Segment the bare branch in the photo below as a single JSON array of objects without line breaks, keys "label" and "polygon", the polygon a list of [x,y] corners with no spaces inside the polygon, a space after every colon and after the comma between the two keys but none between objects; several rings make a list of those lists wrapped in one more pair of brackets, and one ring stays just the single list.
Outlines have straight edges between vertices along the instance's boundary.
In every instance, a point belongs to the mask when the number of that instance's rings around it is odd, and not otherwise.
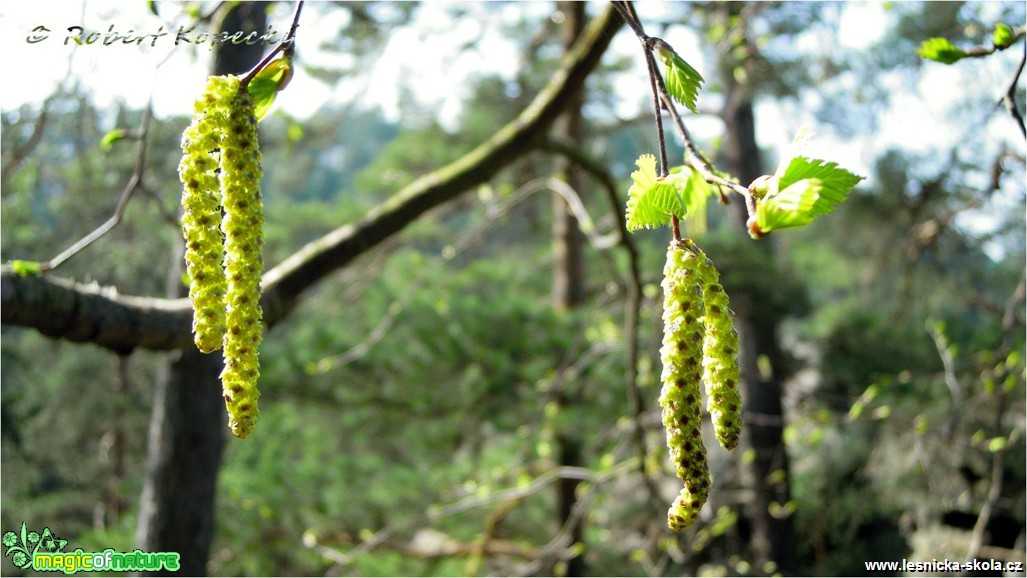
[{"label": "bare branch", "polygon": [[294,11],[292,23],[289,33],[286,38],[273,49],[270,53],[248,72],[240,81],[241,88],[247,88],[250,82],[281,52],[286,59],[291,58],[295,51],[295,38],[296,32],[299,26],[299,20],[303,6],[305,0],[298,0]]},{"label": "bare branch", "polygon": [[1012,78],[1007,88],[1001,101],[1005,106],[1008,112],[1014,119],[1017,123],[1023,135],[1027,138],[1027,128],[1023,117],[1020,112],[1015,100],[1015,94],[1017,86],[1027,60],[1027,43],[1024,44],[1024,53],[1021,58],[1015,73]]},{"label": "bare branch", "polygon": [[133,173],[121,194],[113,215],[105,222],[93,231],[53,258],[46,262],[40,264],[40,271],[45,272],[53,270],[103,236],[120,223],[128,203],[136,190],[141,187],[143,178],[145,161],[147,135],[152,112],[152,99],[143,112],[140,127],[134,134],[134,138],[138,138],[137,153]]},{"label": "bare branch", "polygon": [[26,141],[20,145],[15,147],[9,158],[4,164],[0,176],[5,188],[8,179],[12,175],[19,169],[21,164],[31,153],[40,142],[48,119],[49,109],[50,104],[59,93],[55,93],[47,98],[42,104],[40,111],[33,124],[32,132]]},{"label": "bare branch", "polygon": [[[970,560],[977,559],[980,555],[981,548],[984,544],[984,534],[1001,494],[1005,449],[993,452],[988,494],[979,514],[972,531],[971,540],[966,559]],[[962,572],[961,577],[970,575],[969,570]]]},{"label": "bare branch", "polygon": [[962,405],[962,398],[964,389],[955,372],[955,363],[946,336],[942,330],[931,323],[928,329],[943,365],[944,378],[952,397],[952,404],[948,419],[943,427],[943,435],[947,440],[952,434],[959,416],[958,410]]}]

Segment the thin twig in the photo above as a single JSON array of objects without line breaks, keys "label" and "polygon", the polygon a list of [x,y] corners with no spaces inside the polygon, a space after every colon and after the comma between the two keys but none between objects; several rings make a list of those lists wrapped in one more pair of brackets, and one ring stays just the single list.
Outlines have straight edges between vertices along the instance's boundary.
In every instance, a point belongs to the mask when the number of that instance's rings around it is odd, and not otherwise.
[{"label": "thin twig", "polygon": [[484,496],[471,495],[444,506],[431,508],[427,511],[387,525],[359,545],[345,553],[328,547],[316,548],[316,544],[304,544],[317,550],[321,555],[335,562],[337,567],[332,570],[340,571],[351,564],[360,556],[376,548],[405,528],[422,527],[446,517],[452,516],[488,504],[522,498],[538,493],[550,485],[562,479],[573,479],[600,483],[618,476],[627,468],[635,465],[630,462],[624,462],[600,473],[585,468],[564,466],[552,469],[540,475],[525,487],[518,486],[494,492]]},{"label": "thin twig", "polygon": [[639,473],[643,478],[651,503],[661,504],[655,481],[645,469],[648,453],[643,418],[646,409],[643,395],[638,382],[639,348],[639,321],[642,303],[642,278],[639,252],[627,228],[623,202],[618,196],[616,182],[605,166],[576,148],[560,141],[548,140],[543,144],[543,148],[564,155],[579,167],[588,173],[602,185],[611,211],[616,220],[620,236],[620,243],[628,257],[629,269],[626,300],[627,305],[624,322],[624,332],[627,337],[626,366],[626,377],[633,424],[634,443],[640,458]]},{"label": "thin twig", "polygon": [[1021,276],[1018,284],[1008,302],[1002,316],[1002,329],[1007,338],[1003,341],[1011,340],[1013,336],[1013,331],[1017,320],[1016,313],[1023,310],[1022,304],[1027,294],[1027,270]]},{"label": "thin twig", "polygon": [[646,36],[638,18],[631,3],[626,1],[616,1],[612,3],[614,7],[632,30],[638,37],[644,39]]},{"label": "thin twig", "polygon": [[[688,164],[700,173],[706,182],[737,193],[745,199],[747,211],[751,218],[756,214],[756,204],[755,199],[748,188],[719,175],[712,165],[698,150],[680,114],[678,113],[661,74],[656,66],[652,51],[658,47],[670,49],[667,43],[658,38],[647,36],[630,2],[614,2],[614,6],[625,19],[645,48],[647,67],[655,100],[663,102],[653,103],[656,109],[657,127],[660,144],[662,166],[660,176],[666,175],[666,156],[665,141],[660,112],[661,108],[671,116],[681,137],[688,155]],[[674,238],[680,240],[679,230]],[[726,197],[721,194],[721,200],[726,202]]]},{"label": "thin twig", "polygon": [[46,272],[53,270],[103,236],[120,223],[128,203],[136,190],[140,188],[143,179],[147,142],[147,135],[152,112],[152,98],[143,111],[139,129],[135,133],[138,137],[137,152],[133,173],[121,194],[113,215],[96,229],[50,260],[40,265],[40,272]]},{"label": "thin twig", "polygon": [[298,0],[293,16],[292,24],[288,36],[272,50],[272,51],[244,76],[240,82],[241,88],[246,88],[256,75],[262,70],[280,53],[287,59],[292,57],[295,51],[295,35],[299,25],[299,20],[304,2],[304,0]]},{"label": "thin twig", "polygon": [[652,92],[655,120],[657,131],[660,156],[660,165],[658,173],[658,177],[664,177],[668,175],[669,171],[669,165],[667,153],[665,136],[662,119],[661,106],[656,80],[658,73],[653,55],[648,49],[643,41],[643,48],[650,78],[650,84]]},{"label": "thin twig", "polygon": [[688,162],[691,167],[698,171],[707,183],[714,184],[740,194],[746,201],[747,210],[750,217],[754,215],[756,211],[755,200],[749,189],[718,174],[712,165],[700,152],[696,146],[681,116],[677,111],[670,96],[662,77],[657,70],[657,87],[671,117],[674,122],[680,136],[688,153]]},{"label": "thin twig", "polygon": [[660,155],[660,163],[658,174],[661,178],[668,174],[669,168],[659,95],[655,82],[657,71],[654,58],[651,53],[650,38],[644,31],[633,5],[630,1],[612,3],[641,42],[645,56],[650,79],[650,85],[653,98],[653,104],[655,120],[657,130]]},{"label": "thin twig", "polygon": [[[557,533],[550,539],[548,543],[539,550],[534,560],[524,569],[519,574],[530,576],[539,575],[544,567],[550,566],[547,559],[553,557],[562,560],[568,560],[578,555],[571,547],[572,533],[574,529],[587,512],[598,493],[601,486],[597,483],[592,485],[584,495],[577,499],[569,514]],[[614,455],[620,454],[621,448],[627,443],[623,443],[613,450]]]},{"label": "thin twig", "polygon": [[942,363],[945,382],[949,389],[952,397],[952,404],[948,419],[943,427],[943,437],[947,440],[952,434],[959,416],[958,411],[962,404],[963,387],[955,373],[955,364],[945,335],[932,324],[928,329]]},{"label": "thin twig", "polygon": [[25,142],[15,147],[9,158],[4,164],[0,175],[3,179],[5,189],[8,178],[17,171],[23,161],[27,158],[40,142],[49,116],[49,108],[51,104],[60,93],[56,92],[43,101],[40,111],[33,124],[32,132]]},{"label": "thin twig", "polygon": [[1015,73],[1009,84],[1001,101],[1005,106],[1010,115],[1015,119],[1023,135],[1027,138],[1027,128],[1023,117],[1019,111],[1015,99],[1015,92],[1021,75],[1027,61],[1027,42],[1024,43],[1024,52],[1021,58]]},{"label": "thin twig", "polygon": [[[993,453],[992,465],[989,483],[989,490],[985,501],[979,513],[971,534],[971,539],[966,558],[968,560],[974,560],[979,557],[981,548],[984,544],[984,534],[1001,494],[1003,482],[1003,474],[1005,449]],[[969,576],[969,570],[965,570],[960,576]]]}]

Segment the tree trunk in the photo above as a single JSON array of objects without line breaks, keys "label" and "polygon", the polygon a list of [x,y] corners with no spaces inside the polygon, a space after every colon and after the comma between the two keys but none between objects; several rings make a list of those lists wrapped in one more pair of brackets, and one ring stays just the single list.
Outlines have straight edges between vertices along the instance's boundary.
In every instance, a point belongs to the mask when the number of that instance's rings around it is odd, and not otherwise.
[{"label": "tree trunk", "polygon": [[[583,251],[583,237],[577,220],[563,196],[553,193],[554,304],[558,309],[569,310],[578,307],[585,299]],[[583,543],[584,516],[571,521],[580,480],[563,479],[557,486],[557,528],[569,527],[569,544]],[[583,121],[584,86],[570,100],[565,112],[555,120],[553,131],[554,137],[575,146],[583,140]],[[561,40],[568,53],[586,26],[585,3],[570,1],[558,1],[557,8],[564,18],[561,29]],[[564,430],[555,435],[556,456],[559,466],[579,467],[583,465],[581,440],[576,432]],[[582,190],[582,180],[579,170],[562,156],[554,160],[556,177],[562,179],[572,189],[580,194]],[[583,552],[567,560],[564,576],[583,576],[586,570]],[[562,406],[575,402],[562,391],[557,394],[557,403]]]},{"label": "tree trunk", "polygon": [[[583,237],[577,220],[565,199],[561,195],[553,193],[553,199],[554,301],[562,309],[572,309],[584,301],[585,293],[583,253]],[[583,123],[582,111],[585,90],[583,85],[570,99],[564,113],[554,121],[553,136],[572,145],[578,145],[583,137]],[[564,47],[568,53],[583,32],[586,25],[584,3],[570,1],[559,1],[556,5],[564,17],[561,36]],[[564,181],[579,194],[582,189],[580,172],[566,157],[560,156],[555,161],[556,176]]]},{"label": "tree trunk", "polygon": [[141,500],[137,538],[138,547],[145,551],[161,551],[178,552],[181,556],[181,575],[206,575],[206,565],[214,532],[214,512],[217,475],[225,439],[226,419],[219,378],[222,367],[221,355],[216,354],[206,355],[193,348],[168,355],[169,360],[158,375],[149,435],[147,476]]},{"label": "tree trunk", "polygon": [[[761,567],[767,562],[774,562],[777,572],[787,575],[794,574],[796,567],[793,520],[790,516],[777,517],[770,512],[772,504],[783,506],[790,501],[790,473],[789,462],[783,438],[782,385],[776,370],[768,381],[761,379],[757,361],[760,355],[766,355],[773,369],[781,367],[777,335],[777,320],[760,315],[759,296],[739,291],[732,294],[732,305],[737,314],[736,323],[741,345],[740,362],[742,376],[744,413],[759,419],[748,419],[745,424],[748,441],[755,455],[749,467],[754,487],[754,498],[750,513],[753,525],[752,546],[756,562]],[[753,104],[744,87],[732,86],[727,89],[727,103],[722,113],[726,128],[725,155],[726,169],[745,185],[763,174],[755,134]],[[747,212],[739,198],[732,205],[732,226],[745,235]],[[757,242],[767,264],[774,259],[773,237],[767,237]]]},{"label": "tree trunk", "polygon": [[[149,434],[147,476],[141,498],[137,535],[138,548],[145,551],[179,552],[181,568],[178,574],[198,576],[206,574],[206,566],[214,533],[214,516],[217,475],[225,442],[226,417],[219,378],[223,365],[221,354],[202,354],[193,346],[169,355],[157,378]],[[212,74],[218,75],[243,73],[258,62],[264,46],[224,43],[216,46]],[[230,9],[220,24],[220,31],[264,30],[266,26],[266,6],[260,3],[242,3]],[[180,297],[185,292],[179,280],[182,268],[182,249],[179,245],[174,251],[169,276],[168,297]]]}]

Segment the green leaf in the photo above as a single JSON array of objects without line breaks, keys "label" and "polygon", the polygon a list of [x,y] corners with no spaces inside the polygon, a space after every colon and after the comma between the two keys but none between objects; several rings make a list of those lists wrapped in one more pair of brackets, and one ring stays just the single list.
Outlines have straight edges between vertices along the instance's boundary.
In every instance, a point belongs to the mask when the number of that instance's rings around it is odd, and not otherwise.
[{"label": "green leaf", "polygon": [[1016,36],[1012,28],[1001,22],[996,25],[993,35],[993,45],[998,49],[1005,49],[1012,45],[1016,40]]},{"label": "green leaf", "polygon": [[629,188],[626,215],[627,230],[632,231],[642,228],[653,228],[670,223],[670,213],[684,213],[683,205],[675,187],[664,180],[657,177],[656,168],[657,164],[656,157],[650,154],[643,154],[636,161],[638,169],[631,174],[634,184]]},{"label": "green leaf", "polygon": [[757,221],[760,231],[767,233],[776,229],[804,226],[810,223],[814,219],[813,209],[823,188],[821,182],[817,179],[805,179],[792,185],[777,195],[767,197],[757,205]]},{"label": "green leaf", "polygon": [[248,84],[248,90],[253,100],[255,115],[258,121],[264,118],[269,111],[278,92],[284,89],[292,78],[292,64],[290,58],[279,58],[267,64]]},{"label": "green leaf", "polygon": [[803,157],[795,157],[786,162],[782,162],[777,171],[766,183],[766,195],[758,201],[753,236],[758,237],[773,230],[807,225],[817,216],[832,212],[863,178],[831,162]]},{"label": "green leaf", "polygon": [[716,193],[715,188],[711,185],[696,171],[690,167],[686,166],[679,171],[672,171],[671,179],[678,188],[683,200],[687,215],[685,225],[689,237],[697,237],[703,235],[706,231],[706,217],[707,199]]},{"label": "green leaf", "polygon": [[689,166],[675,169],[674,173],[664,178],[658,178],[656,171],[656,157],[650,154],[644,154],[635,162],[639,170],[632,173],[633,185],[629,188],[626,218],[628,231],[633,231],[642,228],[652,228],[671,224],[671,215],[676,215],[682,219],[697,211],[704,210],[706,198],[714,192],[711,186]]},{"label": "green leaf", "polygon": [[126,133],[125,129],[113,129],[109,131],[102,137],[100,145],[103,150],[108,151],[112,149],[115,143],[125,138],[127,133]]},{"label": "green leaf", "polygon": [[297,122],[290,122],[287,128],[286,132],[289,142],[295,143],[300,141],[303,137],[304,131],[302,125]]},{"label": "green leaf", "polygon": [[700,74],[675,52],[667,47],[660,47],[657,52],[660,58],[667,67],[666,76],[666,85],[670,96],[694,113],[698,113],[696,103],[698,93],[704,80]]},{"label": "green leaf", "polygon": [[964,51],[951,44],[951,42],[944,38],[937,37],[924,41],[918,50],[918,53],[921,57],[946,64],[951,64],[967,56]]},{"label": "green leaf", "polygon": [[12,271],[19,276],[24,277],[33,276],[37,276],[41,274],[41,263],[32,261],[14,260],[11,264]]},{"label": "green leaf", "polygon": [[995,437],[990,439],[988,443],[988,451],[994,453],[1002,450],[1006,448],[1007,443],[1007,439],[1004,437]]},{"label": "green leaf", "polygon": [[804,179],[819,179],[823,188],[819,198],[813,208],[815,214],[825,214],[831,212],[840,203],[844,201],[850,191],[864,178],[838,166],[838,163],[798,156],[791,159],[781,172],[778,176],[776,189],[781,191]]}]

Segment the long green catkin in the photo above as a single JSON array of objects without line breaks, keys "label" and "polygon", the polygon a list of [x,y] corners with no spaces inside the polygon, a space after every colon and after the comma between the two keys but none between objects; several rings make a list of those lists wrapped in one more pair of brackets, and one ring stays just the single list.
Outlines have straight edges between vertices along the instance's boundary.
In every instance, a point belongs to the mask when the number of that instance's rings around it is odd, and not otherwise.
[{"label": "long green catkin", "polygon": [[683,481],[684,487],[668,512],[668,526],[676,532],[693,523],[706,501],[711,483],[701,431],[701,398],[699,386],[701,380],[704,328],[701,319],[703,312],[702,280],[699,273],[700,263],[696,253],[680,242],[672,242],[668,250],[663,282],[664,296],[663,320],[664,334],[661,358],[663,365],[661,377],[663,384],[659,401],[662,408],[662,420],[667,433],[668,449],[678,477]]},{"label": "long green catkin", "polygon": [[703,323],[705,331],[703,346],[703,380],[707,395],[707,410],[710,414],[716,436],[720,444],[727,450],[731,450],[738,445],[741,428],[741,399],[739,391],[740,373],[737,358],[739,350],[739,339],[735,329],[727,295],[720,283],[719,274],[711,260],[689,239],[684,242],[699,258],[699,272],[703,282],[704,305]]},{"label": "long green catkin", "polygon": [[263,235],[263,211],[259,183],[262,173],[256,120],[250,94],[233,75],[210,77],[205,92],[196,103],[194,120],[183,135],[183,159],[180,165],[180,176],[183,183],[183,232],[186,242],[186,261],[194,312],[193,326],[197,348],[206,353],[224,347],[225,367],[221,375],[230,428],[237,437],[244,438],[251,432],[259,411],[257,406],[259,367],[258,351],[262,338],[262,312],[260,306]]},{"label": "long green catkin", "polygon": [[229,425],[236,437],[247,438],[259,413],[257,403],[259,392],[256,385],[259,374],[258,350],[262,339],[262,311],[260,307],[263,235],[263,210],[259,183],[262,172],[257,130],[257,122],[249,92],[244,88],[237,89],[229,109],[220,164],[222,201],[225,210],[221,225],[225,238],[225,252],[224,267],[227,273],[227,330],[224,342],[225,367],[221,375],[224,396],[230,418]]},{"label": "long green catkin", "polygon": [[224,251],[223,236],[220,229],[221,213],[221,200],[220,185],[217,173],[218,163],[217,153],[222,147],[222,127],[233,93],[232,83],[224,77],[211,77],[203,94],[195,103],[193,121],[184,132],[182,140],[183,157],[179,167],[179,175],[184,186],[182,199],[186,270],[190,283],[189,295],[194,307],[193,323],[194,341],[200,351],[208,353],[221,348],[226,326],[225,296],[227,291],[227,282],[223,266]]}]

